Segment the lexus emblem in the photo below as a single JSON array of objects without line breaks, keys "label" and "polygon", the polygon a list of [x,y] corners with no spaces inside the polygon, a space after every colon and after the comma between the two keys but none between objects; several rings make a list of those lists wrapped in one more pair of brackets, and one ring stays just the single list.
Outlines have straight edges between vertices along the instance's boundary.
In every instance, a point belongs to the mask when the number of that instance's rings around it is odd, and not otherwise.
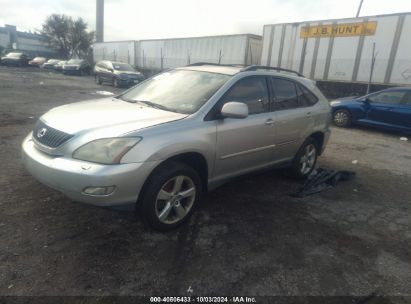
[{"label": "lexus emblem", "polygon": [[46,134],[47,130],[46,128],[44,128],[40,129],[37,133],[37,137],[40,138],[41,138]]}]

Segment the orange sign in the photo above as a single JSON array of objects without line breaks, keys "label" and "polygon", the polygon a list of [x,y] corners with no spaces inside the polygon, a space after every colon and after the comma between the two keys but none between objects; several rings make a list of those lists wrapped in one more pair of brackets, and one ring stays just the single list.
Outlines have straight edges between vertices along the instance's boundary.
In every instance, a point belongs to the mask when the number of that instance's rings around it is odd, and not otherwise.
[{"label": "orange sign", "polygon": [[336,24],[302,27],[300,34],[300,38],[335,37],[365,36],[375,35],[376,30],[377,26],[377,22],[373,21],[374,22],[352,23]]}]

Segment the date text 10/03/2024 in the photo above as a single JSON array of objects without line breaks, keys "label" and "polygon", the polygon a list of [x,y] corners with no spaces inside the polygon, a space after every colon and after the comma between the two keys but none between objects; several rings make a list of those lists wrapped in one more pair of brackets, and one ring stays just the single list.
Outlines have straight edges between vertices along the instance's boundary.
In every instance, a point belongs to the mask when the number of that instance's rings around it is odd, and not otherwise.
[{"label": "date text 10/03/2024", "polygon": [[227,297],[206,297],[198,296],[196,297],[150,297],[150,302],[153,303],[255,303],[257,302],[255,297],[245,297],[241,296]]}]

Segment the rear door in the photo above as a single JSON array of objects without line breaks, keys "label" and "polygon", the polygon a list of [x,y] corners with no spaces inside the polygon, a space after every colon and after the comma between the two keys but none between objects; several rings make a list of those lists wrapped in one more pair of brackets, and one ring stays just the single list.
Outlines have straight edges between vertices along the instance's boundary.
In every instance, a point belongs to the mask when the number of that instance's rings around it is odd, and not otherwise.
[{"label": "rear door", "polygon": [[269,96],[266,77],[262,76],[250,76],[241,79],[231,87],[217,104],[218,114],[225,103],[233,101],[246,103],[249,109],[249,117],[242,119],[234,119],[230,118],[220,119],[216,120],[217,130],[216,157],[214,175],[216,179],[224,178],[235,175],[264,166],[268,163],[271,152],[273,148],[274,138],[273,113],[269,113]]},{"label": "rear door", "polygon": [[297,83],[288,79],[276,77],[271,77],[272,99],[272,106],[275,112],[275,154],[271,155],[278,161],[286,161],[292,159],[295,155],[305,138],[308,131],[313,129],[314,125],[312,106],[318,99],[312,101],[306,100],[302,91],[304,87]]},{"label": "rear door", "polygon": [[411,92],[407,92],[401,104],[396,110],[398,114],[398,121],[401,128],[405,128],[406,130],[411,131]]},{"label": "rear door", "polygon": [[401,106],[407,92],[403,90],[391,90],[389,91],[384,91],[371,95],[367,97],[368,102],[369,102],[367,110],[367,119],[370,123],[378,125],[382,125],[394,127],[399,127],[401,118],[402,117]]}]

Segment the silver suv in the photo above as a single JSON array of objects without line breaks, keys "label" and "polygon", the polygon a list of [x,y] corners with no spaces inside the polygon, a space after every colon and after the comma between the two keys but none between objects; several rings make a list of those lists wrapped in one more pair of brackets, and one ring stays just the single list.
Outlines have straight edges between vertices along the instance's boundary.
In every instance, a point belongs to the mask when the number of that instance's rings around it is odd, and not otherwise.
[{"label": "silver suv", "polygon": [[115,97],[66,105],[55,108],[44,114],[22,144],[24,164],[30,173],[43,183],[62,192],[73,200],[103,206],[116,206],[131,202],[138,207],[145,221],[157,230],[169,230],[187,220],[204,192],[212,189],[233,177],[261,169],[279,167],[289,167],[289,172],[301,179],[310,174],[316,164],[317,156],[323,152],[329,137],[330,109],[328,102],[312,81],[283,69],[254,66],[245,67],[204,64],[195,64],[162,73],[151,78]]}]

